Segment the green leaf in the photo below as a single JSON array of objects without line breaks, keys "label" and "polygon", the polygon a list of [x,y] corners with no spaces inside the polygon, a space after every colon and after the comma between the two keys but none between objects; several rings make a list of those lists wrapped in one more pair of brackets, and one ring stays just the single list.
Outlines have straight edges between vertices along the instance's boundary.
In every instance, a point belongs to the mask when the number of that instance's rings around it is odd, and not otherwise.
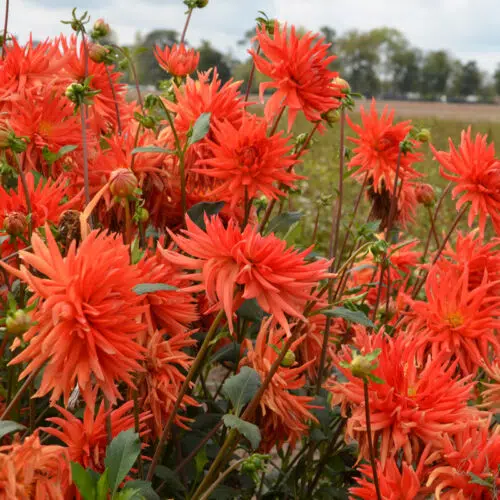
[{"label": "green leaf", "polygon": [[260,375],[253,369],[246,366],[241,368],[240,372],[238,374],[227,379],[222,388],[223,394],[230,399],[237,414],[239,414],[241,408],[249,402],[257,392],[261,385]]},{"label": "green leaf", "polygon": [[26,427],[14,421],[0,421],[0,439],[4,437],[4,436],[13,432],[21,431],[26,429]]},{"label": "green leaf", "polygon": [[266,234],[273,233],[287,233],[290,228],[295,224],[303,217],[303,213],[298,211],[292,212],[286,212],[276,216],[270,222],[266,230]]},{"label": "green leaf", "polygon": [[139,238],[137,236],[133,241],[131,245],[130,254],[131,252],[131,263],[134,265],[138,263],[142,258],[144,255],[145,251],[141,249],[140,244]]},{"label": "green leaf", "polygon": [[205,215],[209,216],[218,214],[221,211],[225,204],[224,202],[200,202],[186,211],[192,221],[199,227],[203,230],[206,230],[205,221],[204,219]]},{"label": "green leaf", "polygon": [[124,488],[124,489],[117,493],[113,494],[112,499],[115,500],[144,500],[145,497],[144,497],[139,489],[129,488]]},{"label": "green leaf", "polygon": [[195,458],[196,478],[199,479],[203,473],[205,466],[209,461],[208,457],[207,456],[206,447],[204,447],[196,454]]},{"label": "green leaf", "polygon": [[99,479],[97,483],[97,492],[96,496],[97,500],[107,500],[108,496],[109,488],[109,482],[108,484],[109,476],[109,470],[107,467],[104,472]]},{"label": "green leaf", "polygon": [[75,484],[80,494],[84,500],[95,500],[96,494],[96,489],[94,481],[92,477],[89,472],[84,469],[80,464],[75,462],[71,462],[71,470],[73,483]]},{"label": "green leaf", "polygon": [[234,415],[226,414],[223,418],[224,423],[227,427],[236,429],[241,434],[248,439],[252,447],[252,448],[256,449],[259,445],[261,440],[261,436],[259,428],[255,424],[245,421]]},{"label": "green leaf", "polygon": [[210,363],[217,362],[226,362],[237,363],[239,359],[239,356],[241,344],[233,342],[224,346],[218,350],[210,359]]},{"label": "green leaf", "polygon": [[171,154],[175,152],[158,146],[144,146],[142,147],[137,147],[132,150],[132,155],[140,153],[169,153]]},{"label": "green leaf", "polygon": [[108,447],[105,460],[105,464],[109,469],[109,484],[113,493],[115,492],[134,464],[140,453],[141,445],[139,435],[131,429],[118,434],[113,440]]},{"label": "green leaf", "polygon": [[251,298],[253,299],[248,299],[244,301],[237,311],[237,315],[244,319],[249,320],[253,322],[257,322],[261,321],[264,315],[265,314],[263,310],[259,305],[255,298]]},{"label": "green leaf", "polygon": [[361,311],[353,311],[349,309],[342,307],[338,307],[330,310],[322,311],[325,316],[335,317],[339,317],[347,320],[351,322],[359,324],[370,327],[375,327],[374,323]]},{"label": "green leaf", "polygon": [[194,124],[191,136],[189,140],[189,145],[195,144],[204,138],[208,132],[210,128],[210,123],[211,113],[202,113]]},{"label": "green leaf", "polygon": [[159,291],[175,291],[179,289],[174,286],[168,284],[162,283],[143,283],[133,287],[133,291],[138,295],[142,295],[150,293],[155,293]]},{"label": "green leaf", "polygon": [[145,500],[160,500],[159,495],[153,490],[151,482],[143,480],[134,480],[126,483],[122,491],[128,490],[129,488],[134,490],[140,493]]},{"label": "green leaf", "polygon": [[167,467],[162,465],[158,465],[155,470],[155,476],[156,476],[164,481],[166,485],[166,489],[169,495],[173,495],[177,498],[183,498],[186,490],[184,486],[181,482],[178,475],[172,470]]},{"label": "green leaf", "polygon": [[77,146],[75,145],[66,145],[62,147],[61,147],[57,153],[57,160],[66,154],[67,154],[77,149]]},{"label": "green leaf", "polygon": [[488,488],[491,489],[493,485],[492,479],[488,480],[482,479],[482,478],[471,472],[469,474],[471,478],[470,484],[477,484]]}]

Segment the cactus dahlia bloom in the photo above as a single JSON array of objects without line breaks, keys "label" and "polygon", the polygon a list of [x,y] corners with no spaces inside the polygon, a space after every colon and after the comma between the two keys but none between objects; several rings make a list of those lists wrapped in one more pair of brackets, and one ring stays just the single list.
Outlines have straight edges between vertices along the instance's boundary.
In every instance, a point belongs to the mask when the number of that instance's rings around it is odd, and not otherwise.
[{"label": "cactus dahlia bloom", "polygon": [[[133,401],[128,401],[118,408],[106,411],[102,402],[95,413],[95,391],[84,410],[83,419],[78,418],[67,410],[57,405],[54,405],[63,417],[50,417],[46,420],[58,427],[45,427],[41,429],[62,441],[66,448],[70,461],[80,463],[85,469],[89,468],[99,473],[104,472],[105,468],[104,460],[108,443],[106,420],[109,413],[111,421],[111,434],[113,438],[121,432],[134,428]],[[145,421],[150,418],[150,414],[143,412],[139,415],[140,427],[140,435],[145,432]]]},{"label": "cactus dahlia bloom", "polygon": [[200,270],[200,274],[193,274],[193,279],[203,283],[190,288],[190,291],[205,291],[213,309],[224,309],[231,332],[233,327],[233,313],[236,309],[235,305],[243,299],[255,298],[263,310],[273,315],[274,321],[280,324],[287,334],[291,333],[286,315],[305,320],[302,312],[308,300],[315,298],[310,291],[317,287],[319,281],[330,276],[327,270],[330,262],[323,260],[308,263],[305,259],[311,250],[299,251],[291,247],[287,249],[286,242],[278,238],[273,234],[262,236],[255,227],[249,225],[242,231],[233,219],[229,222],[225,228],[219,216],[209,218],[205,216],[206,232],[200,228],[186,216],[187,230],[182,231],[183,235],[170,234],[175,243],[191,257],[170,251],[163,251],[164,256],[177,265],[187,269]]},{"label": "cactus dahlia bloom", "polygon": [[68,497],[71,481],[70,469],[67,451],[64,447],[55,445],[41,445],[37,430],[35,433],[27,437],[22,444],[17,438],[12,445],[0,446],[0,499],[15,499],[26,500],[30,499],[51,500],[62,500]]},{"label": "cactus dahlia bloom", "polygon": [[[411,463],[427,443],[437,446],[443,433],[455,430],[463,426],[472,413],[467,404],[473,385],[469,378],[453,379],[456,368],[456,363],[450,365],[446,360],[447,353],[443,352],[436,359],[428,358],[423,366],[418,366],[415,359],[415,347],[400,334],[393,339],[381,331],[375,335],[365,336],[366,348],[360,350],[367,353],[377,348],[383,350],[378,358],[379,366],[372,372],[384,383],[376,383],[370,380],[368,384],[371,426],[374,436],[374,443],[380,443],[379,457],[383,468],[389,457],[395,457],[401,450],[407,463]],[[363,379],[352,376],[351,370],[341,367],[340,370],[347,379],[346,384],[332,377],[325,386],[332,394],[332,404],[341,404],[342,414],[347,415],[350,410],[346,431],[346,439],[357,439],[360,447],[360,457],[369,459],[364,397]],[[352,361],[352,352],[345,346],[343,350],[337,357],[337,361]]]},{"label": "cactus dahlia bloom", "polygon": [[234,209],[237,204],[244,202],[245,198],[251,199],[262,194],[269,198],[277,199],[279,195],[284,197],[283,187],[293,188],[296,180],[301,178],[290,170],[297,160],[287,154],[291,151],[291,146],[287,145],[288,138],[279,133],[268,137],[267,130],[267,122],[253,115],[245,114],[241,125],[238,129],[229,122],[219,122],[214,125],[213,140],[206,140],[213,157],[201,161],[205,168],[193,169],[194,172],[220,180],[220,185],[210,194],[230,203],[230,207]]},{"label": "cactus dahlia bloom", "polygon": [[[27,283],[34,293],[29,303],[37,303],[33,316],[34,326],[24,334],[24,340],[28,345],[11,363],[29,363],[19,377],[23,378],[47,364],[43,373],[41,384],[35,396],[43,396],[51,391],[51,401],[56,402],[62,394],[66,403],[74,386],[77,382],[83,395],[88,400],[94,387],[100,388],[108,400],[114,403],[120,395],[115,383],[122,382],[133,387],[132,372],[142,370],[138,361],[142,358],[142,349],[134,340],[146,327],[137,320],[144,312],[140,297],[132,290],[139,282],[139,273],[136,267],[130,265],[129,249],[118,239],[95,230],[82,242],[77,251],[73,241],[66,257],[62,257],[50,229],[46,226],[47,246],[36,233],[32,239],[33,253],[21,252],[23,264],[20,271],[2,264],[11,273]],[[40,273],[47,277],[41,278]]]},{"label": "cactus dahlia bloom", "polygon": [[264,112],[267,121],[271,121],[280,115],[284,106],[288,106],[288,129],[290,130],[299,111],[303,112],[307,120],[314,122],[321,122],[321,114],[339,107],[342,94],[339,87],[331,83],[339,74],[330,70],[329,66],[337,57],[328,53],[329,46],[319,35],[308,32],[301,36],[297,35],[294,25],[289,31],[286,24],[281,28],[276,21],[272,37],[264,26],[258,29],[255,39],[259,44],[263,57],[252,50],[249,51],[252,56],[257,69],[272,80],[260,85],[260,94],[262,100],[264,91],[270,88],[276,90],[266,104]]},{"label": "cactus dahlia bloom", "polygon": [[500,161],[496,159],[495,154],[494,144],[487,145],[487,136],[478,134],[474,141],[471,136],[471,127],[466,131],[461,132],[461,142],[458,148],[449,140],[450,152],[445,152],[432,149],[436,159],[441,165],[440,172],[443,177],[455,183],[452,193],[454,198],[458,198],[456,207],[459,211],[462,206],[471,201],[471,204],[468,215],[468,223],[471,227],[474,220],[478,215],[480,232],[483,237],[487,218],[490,216],[496,232],[500,233]]},{"label": "cactus dahlia bloom", "polygon": [[194,72],[198,65],[201,54],[193,49],[186,49],[185,45],[182,43],[178,45],[174,43],[171,48],[167,46],[162,50],[157,44],[154,51],[155,58],[162,69],[174,76],[180,77],[184,77]]},{"label": "cactus dahlia bloom", "polygon": [[[157,331],[148,341],[145,359],[146,372],[142,378],[142,383],[138,390],[142,400],[142,407],[152,412],[152,437],[159,437],[173,409],[181,387],[185,380],[185,374],[191,367],[193,359],[183,350],[196,344],[196,340],[191,338],[192,332],[186,332],[173,335],[169,337],[165,336],[163,332]],[[175,418],[175,424],[187,430],[189,418],[177,414]],[[187,405],[198,406],[197,400],[185,394],[180,408],[185,409]]]},{"label": "cactus dahlia bloom", "polygon": [[[393,457],[386,461],[384,468],[377,459],[377,473],[381,495],[384,500],[414,500],[417,498],[424,498],[428,490],[423,486],[421,486],[424,473],[424,460],[421,458],[416,470],[404,460],[399,467],[397,462]],[[348,491],[357,498],[365,500],[372,500],[377,497],[375,486],[373,482],[373,474],[371,465],[367,464],[363,464],[357,469],[361,472],[362,476],[356,479],[357,485],[353,487]]]},{"label": "cactus dahlia bloom", "polygon": [[440,451],[435,454],[440,460],[428,477],[427,486],[431,487],[436,499],[441,500],[479,500],[497,497],[493,493],[500,489],[499,469],[500,465],[500,434],[498,425],[492,434],[488,429],[488,422],[473,422],[461,430],[454,433],[443,434]]},{"label": "cactus dahlia bloom", "polygon": [[500,326],[500,297],[490,293],[498,282],[490,283],[486,272],[480,285],[472,289],[469,284],[469,268],[466,263],[462,270],[451,264],[446,265],[442,261],[439,267],[435,266],[431,269],[427,278],[425,288],[427,301],[407,299],[411,309],[407,314],[409,321],[408,333],[416,341],[418,360],[423,361],[429,351],[435,358],[440,352],[445,351],[456,360],[463,374],[476,374],[477,369],[484,366],[493,355],[498,356],[500,352],[500,344],[495,332]]},{"label": "cactus dahlia bloom", "polygon": [[[311,404],[313,397],[296,395],[290,392],[302,388],[306,383],[305,372],[312,361],[298,366],[297,362],[292,362],[289,367],[280,366],[263,394],[256,411],[255,422],[262,432],[261,450],[268,453],[275,444],[279,449],[285,441],[292,447],[309,431],[309,421],[317,422],[316,417],[309,411],[313,408]],[[259,375],[262,383],[266,378],[272,365],[279,356],[279,352],[285,342],[286,334],[283,330],[275,329],[271,326],[272,319],[263,322],[254,347],[250,339],[245,339],[245,344],[248,351],[246,357],[242,359],[241,366],[248,366],[254,369]],[[293,353],[303,340],[303,336],[291,344],[289,352]]]},{"label": "cactus dahlia bloom", "polygon": [[[360,167],[353,176],[361,183],[366,177],[369,184],[375,193],[382,194],[386,192],[392,197],[400,147],[400,143],[404,140],[412,128],[410,120],[394,124],[394,110],[389,112],[386,107],[379,117],[376,108],[376,102],[373,98],[369,112],[365,112],[364,106],[360,108],[362,124],[358,125],[354,123],[348,118],[349,124],[358,137],[352,137],[348,139],[356,145],[353,150],[355,154],[349,163],[349,168]],[[398,177],[404,184],[422,175],[413,169],[412,165],[422,160],[422,153],[409,152],[400,156],[400,165]],[[413,141],[414,146],[418,146],[419,142]]]}]

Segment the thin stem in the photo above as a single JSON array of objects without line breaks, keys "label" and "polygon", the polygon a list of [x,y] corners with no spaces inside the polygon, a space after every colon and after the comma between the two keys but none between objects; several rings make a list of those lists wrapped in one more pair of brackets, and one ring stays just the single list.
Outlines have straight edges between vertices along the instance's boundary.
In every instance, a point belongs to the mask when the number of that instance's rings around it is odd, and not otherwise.
[{"label": "thin stem", "polygon": [[427,210],[431,227],[431,231],[436,243],[436,244],[439,249],[440,244],[438,235],[437,234],[433,218],[433,215],[430,206],[426,206]]},{"label": "thin stem", "polygon": [[188,12],[180,40],[180,44],[183,44],[185,40],[185,38],[187,31],[191,18],[193,10],[193,8],[190,8]]},{"label": "thin stem", "polygon": [[86,125],[84,105],[82,104],[80,107],[81,127],[82,131],[83,162],[84,178],[84,185],[85,205],[89,205],[90,201],[89,176],[88,156],[87,143],[87,138]]},{"label": "thin stem", "polygon": [[434,214],[429,232],[427,238],[424,251],[422,258],[424,262],[429,250],[432,233],[431,232],[436,223],[438,214],[442,204],[446,196],[451,189],[452,183],[450,182],[444,190],[437,204],[435,209]]},{"label": "thin stem", "polygon": [[2,55],[2,60],[5,56],[5,48],[7,41],[8,17],[9,19],[9,0],[6,0],[5,17],[3,34]]},{"label": "thin stem", "polygon": [[[247,102],[249,97],[250,92],[254,76],[255,70],[255,62],[252,58],[252,65],[249,77],[245,95],[244,102]],[[256,51],[256,55],[258,56],[261,50],[260,43]]]},{"label": "thin stem", "polygon": [[220,475],[217,479],[207,490],[200,498],[200,500],[207,500],[211,494],[219,484],[221,484],[224,479],[234,470],[247,459],[246,457],[239,460],[234,463]]},{"label": "thin stem", "polygon": [[[11,259],[18,256],[21,250],[16,250],[16,251],[12,253],[1,259],[1,262],[7,262]],[[22,251],[27,251],[31,249],[33,247],[30,245],[22,249]]]},{"label": "thin stem", "polygon": [[249,199],[248,193],[248,189],[245,185],[244,198],[244,208],[245,212],[244,215],[244,219],[242,227],[244,230],[248,223],[250,212],[252,204],[252,199]]},{"label": "thin stem", "polygon": [[396,171],[395,174],[394,184],[392,194],[386,231],[385,240],[389,243],[390,232],[392,228],[392,224],[397,210],[398,195],[398,184],[401,162],[401,158],[402,152],[400,148],[398,152]]},{"label": "thin stem", "polygon": [[4,336],[0,345],[0,358],[2,358],[7,344],[8,339],[8,335],[7,331],[4,331]]},{"label": "thin stem", "polygon": [[284,106],[283,104],[275,120],[271,130],[269,133],[269,136],[272,136],[276,131],[283,114],[286,108],[285,104]]},{"label": "thin stem", "polygon": [[110,45],[124,56],[128,63],[131,70],[136,90],[137,95],[137,99],[142,110],[143,110],[143,102],[139,82],[135,65],[133,59],[119,46],[115,44]]},{"label": "thin stem", "polygon": [[315,245],[316,244],[319,222],[321,210],[321,206],[318,206],[314,224],[313,233],[311,239],[311,245]]},{"label": "thin stem", "polygon": [[[223,445],[218,453],[205,477],[190,500],[196,500],[204,492],[207,487],[213,480],[219,469],[226,461],[226,457],[231,454],[231,451],[238,441],[240,437],[237,430],[232,429],[227,436]],[[282,361],[292,344],[294,339],[294,335],[290,335],[277,358],[272,365],[266,377],[261,386],[241,416],[241,420],[251,420],[258,405],[272,378],[280,366]]]},{"label": "thin stem", "polygon": [[116,94],[116,90],[113,83],[111,76],[111,74],[107,65],[105,65],[107,75],[112,94],[115,108],[115,113],[116,115],[118,132],[121,137],[122,134],[122,129],[120,112]]},{"label": "thin stem", "polygon": [[369,399],[368,388],[368,383],[365,379],[363,383],[364,388],[365,410],[365,414],[367,430],[368,443],[371,466],[372,467],[373,479],[378,500],[382,500],[378,478],[377,472],[377,468],[372,438],[371,424],[370,417]]},{"label": "thin stem", "polygon": [[127,244],[131,242],[132,236],[132,226],[131,222],[132,222],[131,218],[129,200],[127,199],[124,200],[125,222],[124,239],[124,243]]},{"label": "thin stem", "polygon": [[[381,298],[381,294],[383,286],[384,275],[386,270],[389,272],[386,262],[386,258],[385,254],[384,254],[380,263],[380,275],[378,283],[377,294],[376,300],[373,311],[372,321],[375,322],[380,302]],[[385,292],[388,293],[388,291]]]},{"label": "thin stem", "polygon": [[29,189],[27,181],[24,170],[25,166],[26,154],[24,154],[22,164],[20,163],[18,158],[16,154],[13,154],[17,167],[17,168],[21,181],[26,202],[26,206],[28,213],[28,230],[29,238],[31,239],[33,229],[32,224],[32,217],[33,211],[31,202]]},{"label": "thin stem", "polygon": [[104,400],[104,406],[106,414],[106,428],[107,440],[108,444],[110,444],[112,440],[113,433],[112,432],[111,409],[111,407],[109,401],[105,395]]},{"label": "thin stem", "polygon": [[14,407],[20,399],[23,394],[30,385],[33,380],[35,379],[42,367],[42,366],[33,371],[28,377],[12,399],[7,407],[3,413],[0,417],[0,422],[6,419],[10,412]]},{"label": "thin stem", "polygon": [[220,310],[213,322],[193,363],[184,381],[179,393],[173,409],[171,412],[156,448],[150,467],[148,471],[147,480],[151,482],[155,470],[162,453],[166,441],[178,411],[182,403],[182,401],[190,386],[191,382],[195,377],[210,347],[211,342],[217,331],[217,327],[224,316],[224,311]]},{"label": "thin stem", "polygon": [[[134,429],[136,434],[139,435],[140,433],[140,422],[139,415],[140,411],[138,399],[138,394],[137,390],[133,390],[134,412]],[[142,479],[144,476],[144,467],[142,459],[142,455],[139,453],[138,459],[139,477]]]}]

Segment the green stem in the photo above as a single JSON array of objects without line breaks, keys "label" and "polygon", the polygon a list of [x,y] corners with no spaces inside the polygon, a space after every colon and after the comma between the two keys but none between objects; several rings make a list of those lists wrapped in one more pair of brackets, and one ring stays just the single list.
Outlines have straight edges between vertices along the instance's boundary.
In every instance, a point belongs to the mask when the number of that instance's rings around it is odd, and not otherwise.
[{"label": "green stem", "polygon": [[373,479],[377,496],[377,500],[382,500],[378,478],[377,472],[377,468],[374,449],[373,444],[371,427],[370,414],[369,400],[368,387],[368,383],[366,379],[363,382],[364,389],[365,409],[365,414],[367,430],[368,443],[371,466],[372,467]]},{"label": "green stem", "polygon": [[30,385],[33,380],[35,379],[42,367],[42,366],[32,372],[28,377],[12,399],[7,407],[3,413],[0,417],[0,422],[6,419],[11,411],[20,399],[23,394],[27,389]]},{"label": "green stem", "polygon": [[2,55],[2,60],[5,56],[5,48],[7,41],[8,17],[9,19],[9,0],[6,0],[5,17],[3,34]]}]

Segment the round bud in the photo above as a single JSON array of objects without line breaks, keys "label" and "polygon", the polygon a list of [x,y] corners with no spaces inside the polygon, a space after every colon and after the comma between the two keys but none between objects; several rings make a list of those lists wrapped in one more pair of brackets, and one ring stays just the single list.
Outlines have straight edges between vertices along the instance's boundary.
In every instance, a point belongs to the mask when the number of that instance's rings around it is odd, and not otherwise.
[{"label": "round bud", "polygon": [[3,227],[5,232],[11,236],[18,236],[24,234],[28,224],[27,223],[26,215],[20,212],[9,212],[4,219]]},{"label": "round bud", "polygon": [[201,9],[202,8],[206,7],[208,5],[208,1],[210,0],[197,0],[196,5],[196,7]]},{"label": "round bud", "polygon": [[18,309],[20,310],[16,310],[14,314],[8,316],[6,320],[6,330],[8,334],[15,335],[20,335],[28,331],[31,326],[31,315],[22,309]]},{"label": "round bud", "polygon": [[3,149],[8,149],[10,146],[10,140],[12,133],[6,128],[1,127],[3,128],[0,128],[0,150]]},{"label": "round bud", "polygon": [[85,89],[83,85],[79,83],[72,83],[66,88],[65,95],[69,100],[75,103],[79,103],[80,102],[83,95]]},{"label": "round bud", "polygon": [[415,192],[416,198],[418,203],[422,204],[425,206],[432,206],[435,200],[435,192],[433,187],[429,184],[419,183],[415,188]]},{"label": "round bud", "polygon": [[332,84],[335,86],[339,87],[340,91],[347,92],[351,90],[351,88],[349,84],[345,79],[338,77],[337,77],[332,80]]},{"label": "round bud", "polygon": [[98,38],[107,36],[110,32],[110,28],[109,24],[104,21],[104,19],[100,18],[95,21],[93,28],[93,32],[92,35],[94,38]]},{"label": "round bud", "polygon": [[282,361],[281,362],[281,366],[285,367],[289,367],[293,365],[296,361],[296,357],[294,353],[290,350],[288,350],[285,355]]},{"label": "round bud", "polygon": [[110,190],[113,195],[119,198],[127,198],[133,195],[138,185],[138,181],[134,173],[130,170],[126,168],[120,168],[113,171],[110,176]]},{"label": "round bud", "polygon": [[426,143],[431,141],[431,134],[430,130],[426,128],[423,128],[417,133],[416,138],[419,142]]},{"label": "round bud", "polygon": [[136,212],[137,216],[137,220],[142,223],[146,223],[149,218],[149,214],[148,210],[142,207],[139,207]]},{"label": "round bud", "polygon": [[107,48],[97,43],[89,43],[88,51],[89,57],[93,62],[100,63],[104,62],[109,52]]},{"label": "round bud", "polygon": [[355,355],[350,365],[353,376],[360,378],[364,378],[370,374],[372,370],[372,361],[368,359],[362,355]]},{"label": "round bud", "polygon": [[77,21],[77,20],[73,20],[71,24],[71,28],[74,29],[72,30],[78,32],[80,30],[81,26],[80,22]]},{"label": "round bud", "polygon": [[330,110],[322,114],[321,116],[328,124],[332,125],[338,122],[339,122],[341,116],[339,111],[336,109],[330,109]]}]

